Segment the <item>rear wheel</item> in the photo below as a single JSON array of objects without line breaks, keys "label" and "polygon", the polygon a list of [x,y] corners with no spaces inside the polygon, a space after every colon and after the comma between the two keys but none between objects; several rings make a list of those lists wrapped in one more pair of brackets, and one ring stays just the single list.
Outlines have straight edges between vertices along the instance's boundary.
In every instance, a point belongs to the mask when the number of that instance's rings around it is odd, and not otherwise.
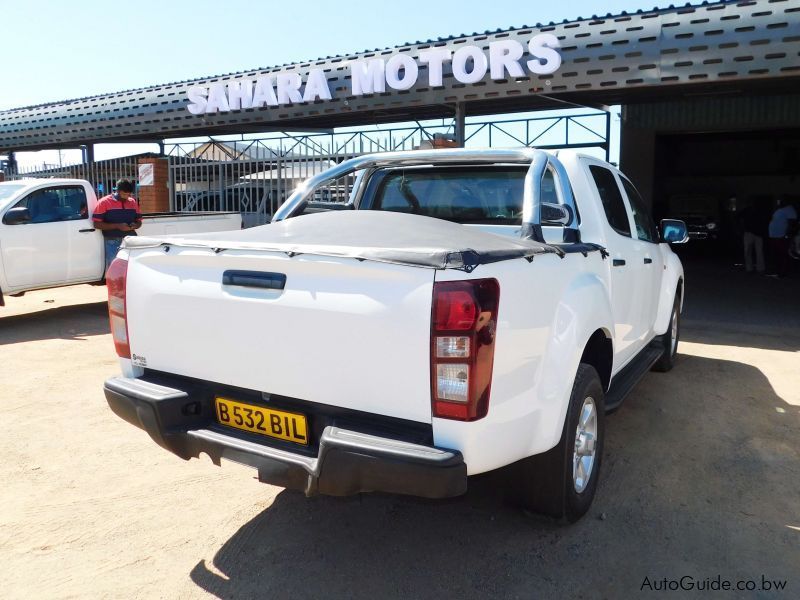
[{"label": "rear wheel", "polygon": [[660,372],[665,372],[669,371],[673,368],[676,356],[680,334],[680,298],[678,293],[676,293],[669,324],[668,331],[661,337],[662,341],[663,349],[661,358],[655,363],[652,370]]},{"label": "rear wheel", "polygon": [[581,363],[577,372],[561,437],[558,444],[548,452],[523,459],[509,468],[509,491],[511,499],[523,508],[559,519],[564,518],[573,523],[588,511],[597,488],[604,441],[605,411],[603,387],[597,371],[590,365]]}]

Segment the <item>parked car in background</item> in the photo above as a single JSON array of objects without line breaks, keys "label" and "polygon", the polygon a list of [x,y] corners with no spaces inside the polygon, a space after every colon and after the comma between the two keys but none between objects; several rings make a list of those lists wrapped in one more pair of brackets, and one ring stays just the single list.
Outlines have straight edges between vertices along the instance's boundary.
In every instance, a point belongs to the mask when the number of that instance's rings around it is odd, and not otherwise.
[{"label": "parked car in background", "polygon": [[[92,216],[98,200],[89,181],[74,179],[24,179],[16,181],[0,183],[0,306],[4,305],[3,294],[18,295],[30,290],[102,281],[105,267],[103,238],[102,233],[94,228]],[[172,235],[240,229],[242,221],[238,213],[199,213],[170,213],[144,214],[139,235]]]},{"label": "parked car in background", "polygon": [[671,217],[684,221],[687,227],[689,237],[693,240],[706,240],[715,242],[720,239],[722,222],[719,204],[719,199],[711,195],[701,194],[681,194],[670,197],[668,204],[668,213]]}]

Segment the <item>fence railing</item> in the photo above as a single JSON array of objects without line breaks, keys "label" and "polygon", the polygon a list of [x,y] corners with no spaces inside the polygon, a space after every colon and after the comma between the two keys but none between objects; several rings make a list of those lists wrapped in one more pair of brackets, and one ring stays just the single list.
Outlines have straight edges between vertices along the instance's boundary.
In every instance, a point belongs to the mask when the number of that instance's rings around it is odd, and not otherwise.
[{"label": "fence railing", "polygon": [[[302,181],[346,159],[366,153],[411,150],[439,135],[454,133],[454,122],[443,122],[439,124],[430,123],[383,129],[352,128],[320,133],[273,133],[251,139],[180,142],[164,145],[164,152],[169,161],[170,208],[177,211],[239,211],[247,226],[267,222],[277,209]],[[465,123],[465,139],[466,147],[508,147],[535,146],[541,148],[602,148],[608,159],[610,136],[610,114],[603,112]],[[62,177],[88,179],[99,193],[108,193],[119,178],[137,179],[139,155],[84,164],[61,166],[46,165],[7,173],[6,179],[26,177]],[[315,198],[320,201],[344,201],[349,195],[354,180],[350,177],[319,191]]]},{"label": "fence railing", "polygon": [[97,194],[102,195],[109,193],[119,179],[125,178],[136,182],[138,175],[138,156],[130,156],[121,158],[71,165],[51,165],[31,166],[18,168],[13,172],[5,171],[6,180],[13,180],[29,178],[58,178],[83,179],[91,182]]},{"label": "fence railing", "polygon": [[[286,133],[266,135],[258,138],[234,141],[214,140],[166,145],[166,153],[170,160],[170,185],[174,209],[181,211],[204,210],[229,210],[240,211],[248,225],[266,222],[297,186],[304,180],[343,160],[366,153],[411,150],[439,135],[453,133],[453,123],[417,125],[379,130],[356,129],[322,133],[296,134]],[[465,129],[465,146],[470,147],[507,147],[534,146],[542,148],[603,148],[608,157],[610,120],[608,113],[588,113],[559,116],[467,123]],[[349,178],[319,191],[316,199],[320,201],[342,201],[349,196],[353,181]]]}]

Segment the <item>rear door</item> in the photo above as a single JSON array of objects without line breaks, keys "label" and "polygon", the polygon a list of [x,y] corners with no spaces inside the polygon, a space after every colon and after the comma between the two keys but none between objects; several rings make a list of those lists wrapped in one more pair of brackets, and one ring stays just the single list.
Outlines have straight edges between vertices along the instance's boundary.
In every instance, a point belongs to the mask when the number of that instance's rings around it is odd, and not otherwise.
[{"label": "rear door", "polygon": [[72,282],[98,280],[102,278],[105,265],[104,258],[103,237],[101,232],[95,229],[88,210],[88,200],[85,188],[81,185],[63,186],[58,191],[60,196],[61,216],[68,230],[69,242],[69,255],[67,279]]},{"label": "rear door", "polygon": [[664,268],[663,257],[659,247],[659,236],[654,222],[646,205],[633,184],[624,176],[620,174],[619,177],[629,205],[633,222],[633,233],[639,241],[639,246],[638,250],[643,264],[642,282],[646,282],[646,287],[643,291],[643,327],[645,331],[645,341],[649,341],[652,336],[654,323],[658,309],[661,284]]},{"label": "rear door", "polygon": [[615,370],[629,361],[644,346],[646,315],[646,302],[645,291],[648,286],[647,282],[642,280],[645,268],[643,243],[632,232],[632,219],[622,194],[621,186],[615,172],[602,163],[589,162],[588,167],[601,201],[606,220],[605,227],[606,231],[607,249],[610,254],[610,292],[614,317]]}]

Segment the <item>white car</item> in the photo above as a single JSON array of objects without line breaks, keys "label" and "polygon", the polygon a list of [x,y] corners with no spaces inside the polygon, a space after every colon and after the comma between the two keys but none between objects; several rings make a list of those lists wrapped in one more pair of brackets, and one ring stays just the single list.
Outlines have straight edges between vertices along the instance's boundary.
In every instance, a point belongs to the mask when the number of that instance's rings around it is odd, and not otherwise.
[{"label": "white car", "polygon": [[[18,295],[31,290],[102,281],[105,267],[103,234],[94,228],[92,216],[98,200],[90,183],[80,179],[23,179],[0,183],[0,306],[4,305],[3,294]],[[144,216],[139,235],[184,234],[241,228],[241,216],[237,213],[161,213]]]},{"label": "white car", "polygon": [[[344,495],[375,490],[437,498],[464,494],[469,476],[507,467],[510,494],[527,508],[573,521],[586,512],[596,491],[605,435],[605,417],[649,369],[670,370],[676,353],[684,288],[682,265],[667,243],[687,240],[682,222],[665,221],[659,234],[634,186],[611,164],[575,153],[522,150],[437,150],[368,155],[350,160],[308,180],[278,211],[272,224],[239,232],[167,238],[128,238],[108,278],[111,326],[123,374],[105,382],[105,394],[114,413],[147,431],[156,442],[184,459],[207,453],[217,464],[222,457],[256,467],[261,481],[316,494]],[[353,173],[358,178],[348,203],[315,215],[314,191]]]}]

